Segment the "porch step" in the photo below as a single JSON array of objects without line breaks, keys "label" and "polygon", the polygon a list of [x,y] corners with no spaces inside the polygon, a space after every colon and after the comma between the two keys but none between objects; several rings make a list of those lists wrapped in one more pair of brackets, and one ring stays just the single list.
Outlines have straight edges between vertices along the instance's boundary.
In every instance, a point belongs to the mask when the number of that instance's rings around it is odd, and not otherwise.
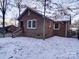
[{"label": "porch step", "polygon": [[18,29],[12,33],[12,36],[13,38],[21,35],[22,33],[22,29],[20,28]]}]

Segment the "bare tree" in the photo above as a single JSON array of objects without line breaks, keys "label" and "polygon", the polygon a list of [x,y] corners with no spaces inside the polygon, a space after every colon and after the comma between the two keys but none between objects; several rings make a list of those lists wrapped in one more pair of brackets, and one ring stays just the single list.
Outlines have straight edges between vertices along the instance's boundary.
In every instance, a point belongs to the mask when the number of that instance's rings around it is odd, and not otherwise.
[{"label": "bare tree", "polygon": [[5,37],[5,17],[7,8],[8,2],[7,0],[0,0],[0,10],[2,13],[3,25],[3,37]]},{"label": "bare tree", "polygon": [[19,11],[19,13],[18,11],[19,15],[20,17],[21,9],[21,4],[22,0],[15,0],[15,4],[16,6],[14,7],[17,7]]}]

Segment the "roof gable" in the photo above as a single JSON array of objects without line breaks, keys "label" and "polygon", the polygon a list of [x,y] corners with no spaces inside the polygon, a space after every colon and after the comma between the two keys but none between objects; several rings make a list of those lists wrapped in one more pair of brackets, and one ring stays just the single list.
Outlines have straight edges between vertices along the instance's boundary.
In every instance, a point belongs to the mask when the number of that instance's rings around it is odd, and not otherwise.
[{"label": "roof gable", "polygon": [[[26,14],[28,10],[30,10],[35,13],[41,16],[42,17],[44,17],[44,15],[33,9],[29,7],[27,7],[23,13],[19,16],[17,20],[19,20]],[[55,19],[54,19],[50,17],[45,16],[45,18],[55,21],[71,21],[70,20],[65,18],[65,15],[63,20],[63,18],[61,18],[64,16],[61,17],[60,18],[58,17]],[[61,20],[61,19],[62,19],[62,20]]]},{"label": "roof gable", "polygon": [[[19,16],[17,20],[20,20],[28,11],[29,10],[30,10],[35,13],[41,16],[42,18],[43,16],[45,15],[43,15],[40,13],[39,13],[31,8],[27,7],[23,13]],[[46,18],[51,20],[51,19],[45,16],[45,17]]]}]

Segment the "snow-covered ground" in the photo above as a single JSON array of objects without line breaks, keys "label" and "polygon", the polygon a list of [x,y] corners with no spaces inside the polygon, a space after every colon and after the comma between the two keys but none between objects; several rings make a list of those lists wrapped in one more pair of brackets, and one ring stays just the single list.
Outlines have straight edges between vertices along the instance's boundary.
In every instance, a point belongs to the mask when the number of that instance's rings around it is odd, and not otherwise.
[{"label": "snow-covered ground", "polygon": [[74,38],[68,38],[60,37],[54,36],[56,37],[52,37],[45,40],[38,39],[25,37],[21,37],[13,38],[9,37],[5,38],[0,38],[0,59],[79,59],[79,40],[78,40]]}]

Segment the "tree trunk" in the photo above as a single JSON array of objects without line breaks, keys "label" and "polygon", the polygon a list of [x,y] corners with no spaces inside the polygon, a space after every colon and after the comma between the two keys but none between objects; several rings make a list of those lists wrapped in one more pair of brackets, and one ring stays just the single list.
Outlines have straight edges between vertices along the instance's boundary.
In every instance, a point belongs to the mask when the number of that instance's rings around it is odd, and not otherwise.
[{"label": "tree trunk", "polygon": [[44,0],[44,16],[43,27],[43,40],[45,40],[45,20],[46,8],[46,0]]},{"label": "tree trunk", "polygon": [[4,0],[3,1],[3,8],[2,12],[3,16],[3,37],[5,37],[5,11],[6,11],[4,6],[5,6],[4,4]]},{"label": "tree trunk", "polygon": [[5,37],[5,11],[3,9],[3,37]]}]

